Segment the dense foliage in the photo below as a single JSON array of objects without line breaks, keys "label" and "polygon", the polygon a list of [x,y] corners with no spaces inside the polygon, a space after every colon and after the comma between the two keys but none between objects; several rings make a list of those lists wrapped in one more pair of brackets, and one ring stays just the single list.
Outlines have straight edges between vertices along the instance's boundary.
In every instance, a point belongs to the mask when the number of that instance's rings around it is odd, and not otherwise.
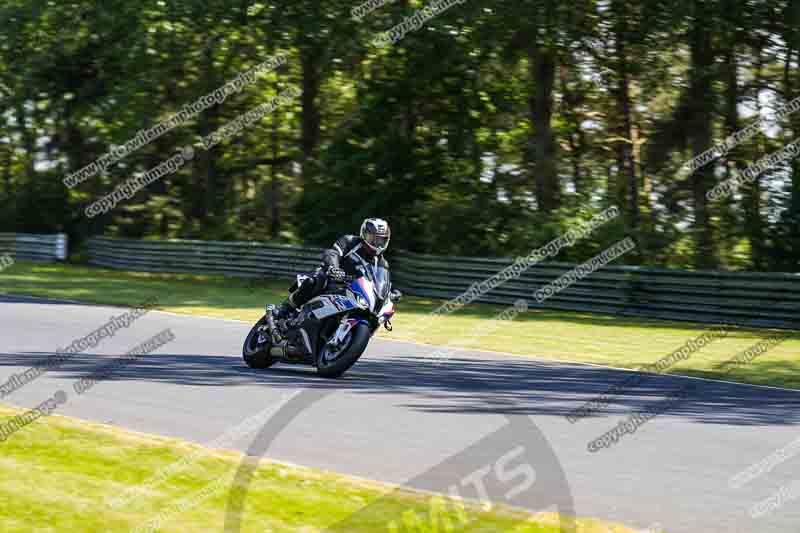
[{"label": "dense foliage", "polygon": [[[350,11],[362,2],[218,0],[5,0],[0,7],[0,199],[0,231],[67,232],[78,246],[94,233],[132,237],[277,240],[327,244],[370,214],[391,220],[395,246],[430,253],[464,255],[517,255],[528,251],[610,205],[618,205],[625,214],[561,256],[565,260],[583,259],[628,234],[639,244],[624,262],[684,267],[797,271],[800,264],[800,161],[781,162],[727,199],[708,201],[705,195],[715,184],[792,141],[800,128],[800,111],[775,121],[774,110],[800,94],[800,0],[505,0],[455,3],[395,44],[379,47],[374,38],[425,5],[420,1],[395,0],[355,21]],[[285,53],[287,62],[75,187],[66,187],[64,178],[262,62]],[[188,145],[197,146],[194,160],[152,183],[105,214],[89,219],[83,210],[130,177],[152,169]],[[293,86],[301,94],[211,149],[200,149],[201,139]],[[681,164],[762,117],[761,131],[723,156],[691,173],[679,173]]]}]

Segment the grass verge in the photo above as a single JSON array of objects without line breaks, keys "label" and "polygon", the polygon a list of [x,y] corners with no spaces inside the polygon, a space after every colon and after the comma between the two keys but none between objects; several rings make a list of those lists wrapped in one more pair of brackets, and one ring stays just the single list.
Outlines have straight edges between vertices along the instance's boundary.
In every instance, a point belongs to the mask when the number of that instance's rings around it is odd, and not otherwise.
[{"label": "grass verge", "polygon": [[[209,449],[175,439],[145,435],[60,416],[51,416],[37,420],[0,443],[0,528],[4,533],[53,532],[116,532],[145,531],[157,524],[159,533],[205,533],[223,530],[226,505],[231,491],[242,491],[231,482],[242,457],[238,452]],[[242,532],[289,532],[316,533],[341,521],[369,504],[369,512],[359,515],[358,524],[348,523],[348,533],[385,532],[391,520],[404,525],[403,516],[411,511],[423,519],[417,533],[440,531],[439,525],[454,524],[454,531],[477,532],[557,533],[556,516],[534,515],[498,506],[486,513],[476,505],[465,506],[451,501],[440,507],[437,522],[426,523],[430,511],[428,495],[303,467],[287,466],[261,459],[252,476],[241,515]],[[634,533],[626,527],[590,520],[579,520],[576,533]],[[194,457],[158,483],[145,483],[152,477],[190,454]],[[113,505],[112,499],[139,485],[145,487],[132,498]],[[4,419],[22,412],[18,409],[0,406],[0,416]]]},{"label": "grass verge", "polygon": [[[382,332],[381,337],[453,347],[497,351],[546,359],[600,364],[624,368],[635,368],[650,364],[680,348],[690,339],[700,334],[706,326],[688,323],[635,319],[567,312],[533,311],[520,315],[513,321],[489,322],[503,307],[488,305],[471,305],[451,315],[432,318],[428,314],[442,303],[436,300],[407,297],[398,306],[393,333]],[[228,277],[125,272],[71,265],[38,265],[19,263],[0,273],[0,292],[72,299],[105,304],[131,305],[151,296],[159,298],[159,309],[179,313],[233,319],[254,322],[262,315],[265,303],[283,301],[289,283],[279,282],[250,281]],[[748,364],[724,373],[723,363],[767,336],[771,331],[739,328],[727,337],[714,342],[669,369],[670,373],[800,389],[800,332],[789,332],[791,338]],[[484,335],[475,335],[483,329],[492,333]]]}]

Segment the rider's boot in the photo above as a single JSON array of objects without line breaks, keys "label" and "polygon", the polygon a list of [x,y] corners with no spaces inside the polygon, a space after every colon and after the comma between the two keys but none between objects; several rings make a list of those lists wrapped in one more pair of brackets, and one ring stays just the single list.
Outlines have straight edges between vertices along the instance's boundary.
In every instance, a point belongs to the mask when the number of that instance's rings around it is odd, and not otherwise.
[{"label": "rider's boot", "polygon": [[297,309],[292,300],[291,296],[281,304],[273,311],[273,315],[276,319],[283,320],[290,318],[294,313]]}]

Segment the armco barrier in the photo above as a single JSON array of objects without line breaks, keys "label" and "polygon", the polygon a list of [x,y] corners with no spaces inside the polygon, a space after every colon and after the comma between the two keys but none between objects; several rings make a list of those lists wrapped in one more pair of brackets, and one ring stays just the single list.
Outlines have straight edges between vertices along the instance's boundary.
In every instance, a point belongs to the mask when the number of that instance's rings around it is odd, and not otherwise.
[{"label": "armco barrier", "polygon": [[156,272],[205,273],[244,277],[255,277],[264,276],[290,279],[297,273],[314,269],[319,263],[321,248],[275,245],[252,242],[234,242],[179,240],[156,241],[100,238],[91,238],[88,244],[90,264],[120,269]]},{"label": "armco barrier", "polygon": [[67,259],[67,244],[68,240],[66,234],[55,234],[47,235],[16,233],[0,233],[0,255],[10,254],[17,261],[49,262]]},{"label": "armco barrier", "polygon": [[[511,304],[518,298],[526,298],[531,308],[564,310],[711,323],[722,323],[748,326],[800,329],[800,274],[768,273],[733,273],[713,271],[692,271],[621,266],[606,266],[538,304],[534,296],[536,291],[572,269],[576,265],[561,263],[541,263],[533,266],[516,279],[509,280],[477,300],[488,303]],[[393,277],[398,286],[410,294],[445,299],[453,298],[465,292],[473,283],[482,281],[513,263],[513,259],[489,259],[433,256],[405,252],[395,255],[393,262]]]},{"label": "armco barrier", "polygon": [[[510,305],[520,298],[527,299],[531,308],[550,309],[712,323],[720,323],[759,327],[800,328],[800,274],[762,273],[731,273],[711,271],[691,271],[618,266],[606,266],[538,304],[533,293],[576,266],[563,263],[543,263],[531,267],[518,278],[509,280],[475,301]],[[210,273],[246,277],[264,276],[289,279],[297,273],[312,270],[319,264],[321,248],[286,246],[259,243],[198,241],[151,241],[99,238],[89,240],[90,262],[97,265],[132,270],[165,272]],[[453,298],[467,291],[472,284],[485,280],[512,263],[514,259],[492,259],[435,256],[396,251],[389,257],[394,284],[407,294],[442,299]]]}]

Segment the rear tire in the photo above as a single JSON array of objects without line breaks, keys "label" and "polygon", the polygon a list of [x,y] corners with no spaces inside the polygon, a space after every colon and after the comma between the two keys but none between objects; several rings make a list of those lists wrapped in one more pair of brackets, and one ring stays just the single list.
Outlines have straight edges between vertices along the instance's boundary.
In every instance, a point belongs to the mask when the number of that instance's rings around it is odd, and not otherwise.
[{"label": "rear tire", "polygon": [[266,323],[266,316],[260,319],[253,327],[244,342],[243,349],[243,358],[248,367],[256,369],[264,369],[270,367],[276,362],[269,354],[270,343],[266,342],[260,348],[256,345],[259,333],[258,329]]},{"label": "rear tire", "polygon": [[325,363],[323,357],[324,353],[321,349],[317,362],[317,372],[320,376],[328,378],[338,378],[354,365],[366,349],[371,336],[369,327],[363,323],[355,326],[350,333],[350,344],[339,357],[329,363]]}]

